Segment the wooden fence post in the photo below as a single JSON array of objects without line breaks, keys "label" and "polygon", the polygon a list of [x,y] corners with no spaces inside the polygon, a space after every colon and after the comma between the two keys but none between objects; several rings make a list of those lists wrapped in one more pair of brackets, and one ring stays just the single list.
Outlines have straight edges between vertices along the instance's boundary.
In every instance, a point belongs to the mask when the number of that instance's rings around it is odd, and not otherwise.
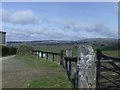
[{"label": "wooden fence post", "polygon": [[38,52],[36,52],[36,56],[38,57]]},{"label": "wooden fence post", "polygon": [[53,55],[53,63],[54,61],[54,53]]},{"label": "wooden fence post", "polygon": [[38,57],[40,57],[40,52],[38,52]]},{"label": "wooden fence post", "polygon": [[43,52],[41,52],[41,56],[43,59]]},{"label": "wooden fence post", "polygon": [[39,57],[41,57],[41,52],[39,52]]},{"label": "wooden fence post", "polygon": [[99,84],[100,78],[100,67],[101,63],[100,62],[101,56],[101,52],[98,48],[97,50],[97,54],[96,55],[97,59],[96,68],[96,86],[98,90],[99,90],[100,86]]},{"label": "wooden fence post", "polygon": [[46,58],[48,61],[48,53],[46,53]]},{"label": "wooden fence post", "polygon": [[92,47],[88,45],[82,45],[84,46],[80,46],[78,50],[78,57],[77,64],[77,68],[78,76],[77,74],[78,84],[78,88],[96,88],[96,55]]},{"label": "wooden fence post", "polygon": [[[70,80],[71,72],[71,61],[70,60],[66,60],[66,64],[65,62],[66,66],[66,69],[68,77],[69,81]],[[72,50],[68,49],[67,51],[66,49],[66,57],[72,57]]]},{"label": "wooden fence post", "polygon": [[63,61],[63,50],[61,50],[60,53],[60,66],[61,64],[64,68]]}]

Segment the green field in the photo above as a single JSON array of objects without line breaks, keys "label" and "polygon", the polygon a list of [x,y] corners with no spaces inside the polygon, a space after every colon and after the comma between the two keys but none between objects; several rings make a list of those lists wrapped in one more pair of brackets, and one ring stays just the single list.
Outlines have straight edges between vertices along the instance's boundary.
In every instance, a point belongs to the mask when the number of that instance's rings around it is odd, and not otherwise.
[{"label": "green field", "polygon": [[39,58],[35,56],[30,56],[26,55],[22,56],[18,55],[15,57],[17,60],[21,60],[21,62],[22,62],[28,66],[30,67],[28,68],[32,68],[41,69],[39,70],[43,69],[46,70],[52,74],[46,74],[48,75],[41,76],[38,78],[34,80],[29,81],[28,85],[27,83],[27,88],[72,88],[72,84],[71,83],[67,78],[66,72],[64,68],[63,70],[63,67],[58,64],[58,63],[50,61],[51,60],[47,60],[43,58]]},{"label": "green field", "polygon": [[[77,44],[72,44],[74,45],[70,44],[67,45],[68,44],[66,44],[64,45],[40,45],[34,46],[35,49],[44,51],[48,51],[60,53],[60,50],[64,50],[71,49],[73,53],[74,56],[78,55],[77,54],[78,49],[79,45]],[[97,49],[99,49],[106,55],[114,57],[119,57],[119,55],[118,55],[120,52],[119,50],[118,52],[118,46],[108,46],[94,45],[93,48],[96,52]],[[58,56],[56,59],[60,59]]]},{"label": "green field", "polygon": [[76,48],[74,47],[78,45],[34,45],[36,46],[32,46],[37,50],[47,51],[60,53],[59,52],[61,51],[59,50],[64,50]]},{"label": "green field", "polygon": [[[25,60],[23,62],[29,65],[29,66],[43,68],[52,69],[53,71],[56,70],[56,73],[56,74],[46,76],[39,78],[36,80],[30,81],[27,87],[30,88],[72,88],[72,84],[71,83],[67,78],[65,70],[59,65],[55,62],[54,62],[40,58],[32,56],[30,59],[28,56],[24,56],[24,57],[18,57],[19,59],[22,58],[21,60],[23,60],[23,58],[25,58]],[[75,57],[78,49],[78,46],[76,45],[40,45],[42,46],[38,46],[34,47],[35,49],[45,51],[57,52],[58,54],[60,51],[61,50],[66,50],[70,48],[73,52],[73,54]],[[96,46],[93,47],[96,52],[96,49],[101,49],[103,53],[104,54],[108,56],[114,57],[118,57],[116,58],[120,57],[118,55],[118,51],[113,49],[109,49],[111,48],[109,47],[102,46],[104,47]],[[60,59],[58,55],[55,59],[55,61],[59,62]],[[57,71],[59,69],[61,69],[61,72]]]},{"label": "green field", "polygon": [[106,51],[103,51],[103,55],[104,54],[108,56],[120,58],[120,54],[119,56],[120,52],[120,51],[114,50],[108,51],[110,50]]},{"label": "green field", "polygon": [[27,87],[28,88],[72,88],[72,83],[66,78],[64,74],[66,73],[62,73],[61,71],[61,73],[53,75],[49,75],[44,77],[42,77],[37,80],[35,80],[31,81]]},{"label": "green field", "polygon": [[50,61],[51,60],[47,60],[44,58],[39,58],[35,56],[22,55],[21,57],[21,55],[17,55],[16,58],[17,59],[21,60],[22,62],[31,67],[45,68],[50,68],[55,69],[56,68],[60,68],[60,66],[54,62]]}]

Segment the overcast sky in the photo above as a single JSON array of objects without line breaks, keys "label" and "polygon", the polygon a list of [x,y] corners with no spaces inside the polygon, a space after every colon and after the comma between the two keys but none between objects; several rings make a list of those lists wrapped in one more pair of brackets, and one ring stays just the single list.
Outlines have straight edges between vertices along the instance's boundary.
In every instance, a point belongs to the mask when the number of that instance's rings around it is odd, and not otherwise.
[{"label": "overcast sky", "polygon": [[2,11],[1,17],[2,14],[2,26],[2,30],[7,32],[7,41],[11,41],[40,40],[79,40],[85,38],[117,38],[118,36],[118,13],[117,8],[118,10],[117,2],[115,3],[111,2],[102,2],[104,3],[96,2],[84,2],[86,3],[80,2],[75,2],[77,3],[69,2],[62,2],[64,3],[56,2],[58,3],[51,2],[47,3],[43,2],[23,2],[19,3],[11,2],[2,3],[2,8],[0,8],[0,11]]}]

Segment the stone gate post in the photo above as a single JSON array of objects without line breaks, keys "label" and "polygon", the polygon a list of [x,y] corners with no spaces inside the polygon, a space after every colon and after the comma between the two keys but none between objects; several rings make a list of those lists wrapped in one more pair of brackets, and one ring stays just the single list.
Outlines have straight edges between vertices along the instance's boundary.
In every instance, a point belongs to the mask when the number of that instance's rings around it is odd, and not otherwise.
[{"label": "stone gate post", "polygon": [[92,47],[88,45],[83,45],[79,47],[78,52],[77,68],[78,74],[78,88],[96,88],[96,62],[95,64],[96,60],[96,55]]}]

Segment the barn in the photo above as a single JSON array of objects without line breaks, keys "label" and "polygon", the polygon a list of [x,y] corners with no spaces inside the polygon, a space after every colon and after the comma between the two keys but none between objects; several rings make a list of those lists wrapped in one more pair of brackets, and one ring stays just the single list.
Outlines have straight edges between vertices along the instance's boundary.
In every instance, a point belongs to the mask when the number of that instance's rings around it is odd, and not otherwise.
[{"label": "barn", "polygon": [[0,45],[6,45],[6,32],[0,31]]}]

